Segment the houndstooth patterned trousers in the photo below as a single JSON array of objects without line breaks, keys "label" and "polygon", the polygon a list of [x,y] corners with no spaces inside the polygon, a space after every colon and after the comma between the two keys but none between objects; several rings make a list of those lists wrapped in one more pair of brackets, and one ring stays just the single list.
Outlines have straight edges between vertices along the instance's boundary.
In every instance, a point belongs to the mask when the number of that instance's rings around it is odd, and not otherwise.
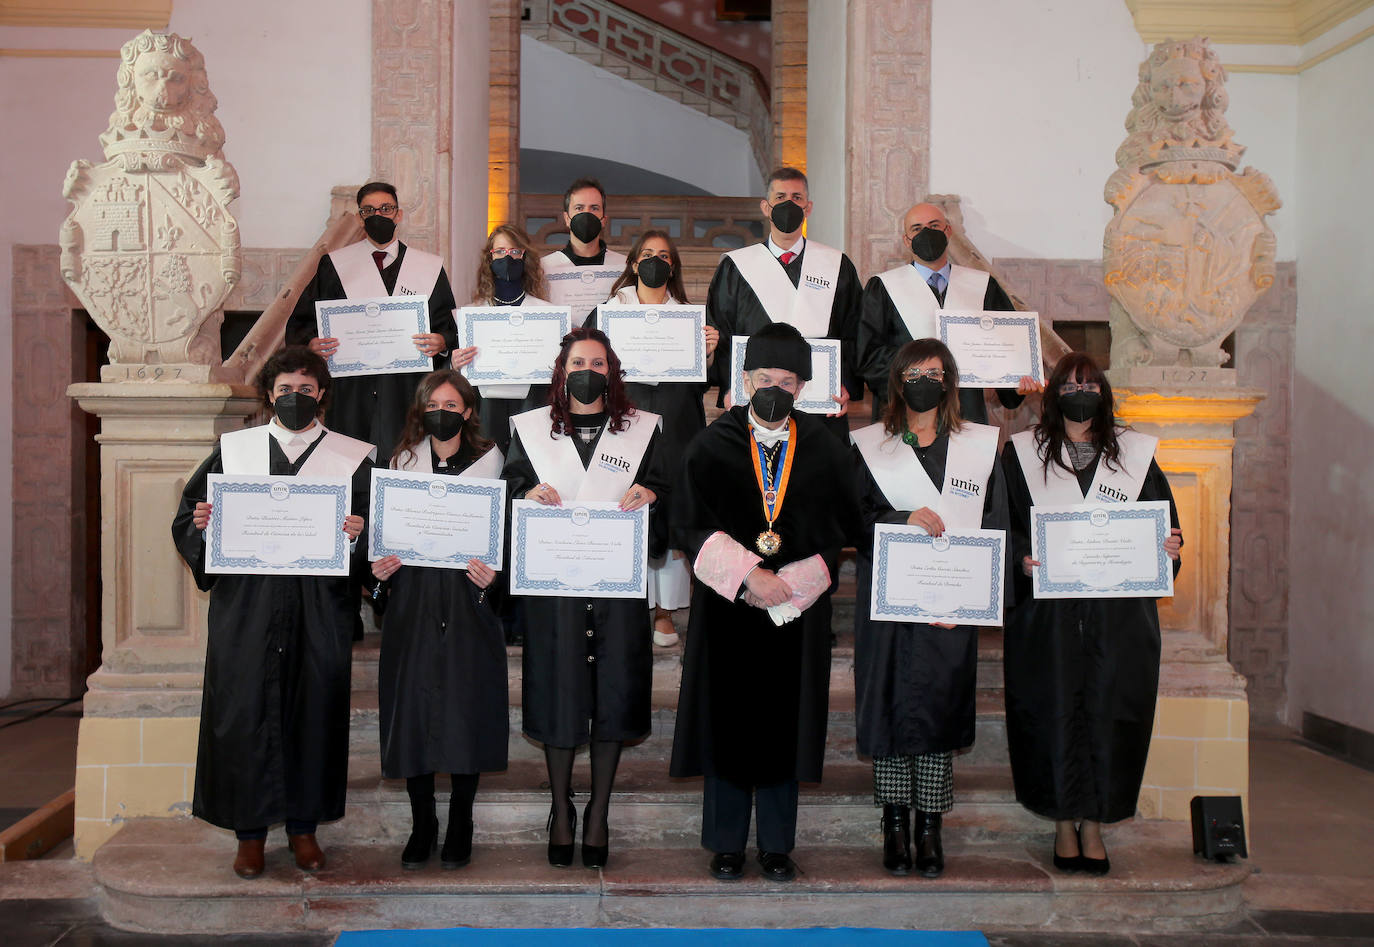
[{"label": "houndstooth patterned trousers", "polygon": [[910,805],[918,811],[930,813],[945,813],[953,808],[953,782],[952,752],[916,755],[903,755],[873,758],[875,805]]}]

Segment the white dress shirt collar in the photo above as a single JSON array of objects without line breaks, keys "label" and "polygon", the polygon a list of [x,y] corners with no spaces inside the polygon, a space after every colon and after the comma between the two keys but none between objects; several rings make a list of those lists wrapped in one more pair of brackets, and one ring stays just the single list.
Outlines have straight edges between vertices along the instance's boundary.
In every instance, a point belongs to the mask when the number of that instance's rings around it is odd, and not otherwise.
[{"label": "white dress shirt collar", "polygon": [[934,273],[938,272],[944,279],[945,286],[948,287],[952,266],[951,261],[947,260],[945,264],[937,271],[930,268],[918,259],[913,261],[912,265],[920,276],[923,282],[929,283],[930,278]]},{"label": "white dress shirt collar", "polygon": [[785,249],[779,246],[774,242],[770,232],[770,236],[767,243],[768,248],[775,258],[779,258],[783,252],[792,252],[799,255],[803,252],[806,242],[805,237],[801,237],[792,247]]},{"label": "white dress shirt collar", "polygon": [[318,420],[314,421],[311,427],[299,432],[286,430],[275,417],[269,423],[268,427],[271,434],[277,441],[288,461],[294,464],[309,447],[325,433],[326,429]]}]

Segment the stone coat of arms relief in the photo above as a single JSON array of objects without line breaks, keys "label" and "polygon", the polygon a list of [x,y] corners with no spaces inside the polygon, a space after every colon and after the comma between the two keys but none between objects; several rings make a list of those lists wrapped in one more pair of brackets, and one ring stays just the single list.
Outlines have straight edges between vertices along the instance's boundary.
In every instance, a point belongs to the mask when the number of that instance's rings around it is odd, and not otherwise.
[{"label": "stone coat of arms relief", "polygon": [[224,130],[213,114],[218,104],[208,85],[202,54],[185,38],[146,31],[122,46],[114,113],[100,138],[107,161],[98,165],[79,159],[70,166],[62,191],[74,208],[61,227],[61,266],[63,278],[109,339],[111,364],[102,370],[103,381],[130,380],[201,382],[211,380],[211,366],[220,364],[221,304],[241,274],[239,228],[227,205],[238,196],[238,176],[223,156]]},{"label": "stone coat of arms relief", "polygon": [[1270,178],[1251,167],[1235,172],[1245,149],[1234,142],[1224,114],[1228,103],[1224,69],[1205,39],[1159,42],[1141,67],[1126,126],[1128,135],[1115,156],[1119,167],[1107,181],[1104,197],[1115,213],[1104,234],[1104,281],[1111,298],[1112,374],[1138,383],[1181,382],[1234,383],[1234,371],[1221,369],[1229,357],[1220,346],[1261,294],[1274,282],[1275,237],[1264,218],[1282,206]]}]

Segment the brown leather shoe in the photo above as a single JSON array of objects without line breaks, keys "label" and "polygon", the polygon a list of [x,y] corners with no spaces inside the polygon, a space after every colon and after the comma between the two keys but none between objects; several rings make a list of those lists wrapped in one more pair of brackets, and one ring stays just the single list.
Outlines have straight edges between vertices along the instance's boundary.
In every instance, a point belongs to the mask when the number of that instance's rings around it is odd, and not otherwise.
[{"label": "brown leather shoe", "polygon": [[288,846],[294,854],[296,864],[298,868],[304,871],[311,872],[321,869],[325,866],[326,859],[325,854],[318,844],[314,834],[288,835]]},{"label": "brown leather shoe", "polygon": [[233,870],[239,877],[247,879],[256,878],[264,872],[264,856],[265,840],[261,839],[239,840],[237,853],[233,865]]}]

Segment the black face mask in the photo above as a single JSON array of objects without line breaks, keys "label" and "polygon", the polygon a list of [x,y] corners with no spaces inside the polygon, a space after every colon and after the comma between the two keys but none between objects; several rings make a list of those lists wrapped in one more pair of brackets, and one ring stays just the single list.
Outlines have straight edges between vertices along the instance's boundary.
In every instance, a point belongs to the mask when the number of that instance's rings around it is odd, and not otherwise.
[{"label": "black face mask", "polygon": [[903,400],[910,409],[918,413],[930,411],[939,405],[944,395],[944,388],[942,383],[926,377],[922,377],[914,381],[904,381],[903,386]]},{"label": "black face mask", "polygon": [[593,370],[587,369],[570,372],[567,377],[567,390],[570,396],[584,405],[590,405],[603,396],[607,388],[607,376]]},{"label": "black face mask", "polygon": [[315,397],[299,392],[290,392],[277,396],[273,404],[274,414],[283,427],[289,430],[298,431],[308,427],[318,414],[319,403]]},{"label": "black face mask", "polygon": [[659,288],[666,284],[671,274],[671,263],[655,256],[640,260],[637,266],[638,281],[643,285],[649,288]]},{"label": "black face mask", "polygon": [[929,228],[925,228],[917,232],[911,240],[911,248],[916,257],[925,262],[932,262],[939,259],[946,251],[948,244],[948,238],[945,232]]},{"label": "black face mask", "polygon": [[570,218],[569,228],[574,237],[583,243],[590,243],[598,237],[602,230],[602,222],[600,218],[588,212],[580,212]]},{"label": "black face mask", "polygon": [[460,413],[443,409],[437,409],[424,412],[422,423],[425,432],[440,441],[448,441],[461,433],[466,419]]},{"label": "black face mask", "polygon": [[524,259],[516,259],[508,256],[504,256],[491,260],[490,267],[493,276],[499,281],[512,282],[521,280],[524,272]]},{"label": "black face mask", "polygon": [[770,213],[770,220],[779,232],[787,234],[794,233],[800,229],[805,219],[805,213],[801,206],[790,200],[785,200],[773,206]]},{"label": "black face mask", "polygon": [[364,230],[369,238],[375,243],[382,245],[390,244],[394,236],[396,227],[396,221],[375,213],[363,220]]},{"label": "black face mask", "polygon": [[794,402],[794,395],[780,387],[773,386],[755,390],[750,402],[752,409],[759,419],[769,423],[773,423],[784,418],[791,412]]},{"label": "black face mask", "polygon": [[1058,401],[1061,413],[1066,419],[1077,422],[1089,421],[1096,416],[1102,401],[1102,395],[1096,392],[1076,391],[1070,394],[1061,396]]}]

